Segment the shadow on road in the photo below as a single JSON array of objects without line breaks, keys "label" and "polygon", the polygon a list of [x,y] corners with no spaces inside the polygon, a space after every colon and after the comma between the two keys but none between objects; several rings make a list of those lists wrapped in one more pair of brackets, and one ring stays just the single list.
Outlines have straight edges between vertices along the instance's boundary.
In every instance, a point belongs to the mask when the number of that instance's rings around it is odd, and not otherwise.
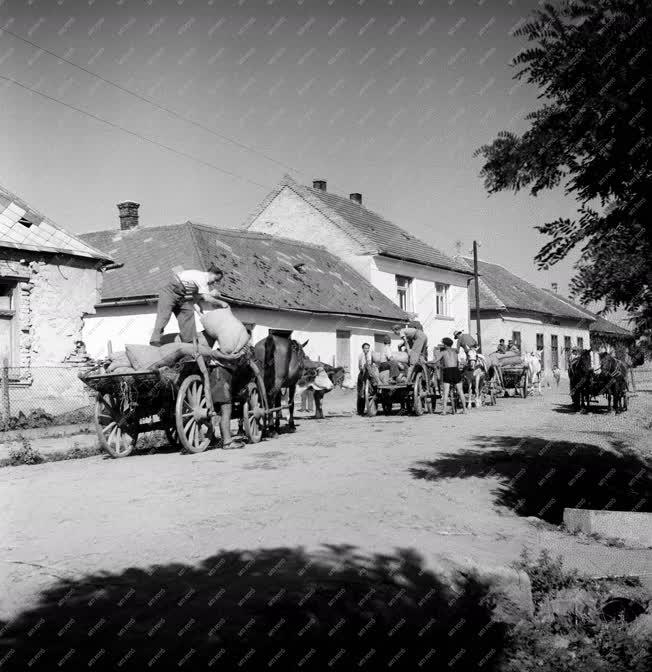
[{"label": "shadow on road", "polygon": [[0,624],[0,660],[5,659],[4,669],[85,669],[102,670],[191,669],[368,670],[392,668],[402,670],[431,669],[435,660],[442,669],[476,669],[495,670],[505,643],[506,626],[491,621],[492,605],[485,586],[473,577],[459,575],[453,588],[425,568],[420,557],[412,551],[399,551],[396,555],[367,558],[357,555],[353,547],[328,547],[317,555],[295,548],[221,552],[196,566],[176,564],[142,569],[133,567],[119,574],[98,573],[77,581],[62,581],[42,595],[40,605],[7,624]]},{"label": "shadow on road", "polygon": [[573,415],[587,414],[598,415],[608,415],[609,413],[606,403],[603,405],[592,404],[589,408],[582,411],[575,409],[571,403],[558,405],[552,409],[554,413]]},{"label": "shadow on road", "polygon": [[496,504],[510,508],[522,516],[535,516],[554,524],[562,523],[564,507],[597,509],[652,511],[652,467],[617,441],[610,442],[615,452],[605,450],[596,445],[557,441],[549,441],[536,437],[481,436],[474,438],[479,449],[447,454],[436,460],[420,462],[409,470],[414,478],[435,481],[449,478],[496,477],[502,482],[495,491]]}]

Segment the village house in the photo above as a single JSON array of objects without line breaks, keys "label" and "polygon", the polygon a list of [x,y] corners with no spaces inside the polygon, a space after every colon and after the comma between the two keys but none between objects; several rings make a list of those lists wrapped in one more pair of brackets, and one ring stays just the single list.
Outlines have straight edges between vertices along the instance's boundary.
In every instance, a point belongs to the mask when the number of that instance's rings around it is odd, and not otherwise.
[{"label": "village house", "polygon": [[264,199],[243,225],[243,229],[320,244],[355,269],[384,295],[423,324],[431,348],[458,329],[469,330],[468,286],[472,273],[465,264],[440,252],[363,205],[361,193],[351,193],[348,198],[328,192],[326,181],[315,180],[312,187],[303,186],[286,175],[276,188]]},{"label": "village house", "polygon": [[11,415],[38,407],[53,413],[66,412],[89,402],[77,375],[78,369],[68,356],[73,352],[77,340],[81,339],[84,314],[92,313],[99,298],[102,280],[102,270],[113,264],[111,257],[62,229],[5,188],[0,187],[0,365],[6,362],[10,388]]},{"label": "village house", "polygon": [[627,351],[635,342],[635,338],[631,331],[612,322],[599,315],[595,314],[560,294],[555,289],[546,291],[550,292],[552,291],[557,298],[576,308],[590,313],[594,319],[589,328],[590,336],[590,346],[592,350],[599,352],[606,351],[613,354],[617,352]]},{"label": "village house", "polygon": [[[595,316],[587,310],[569,303],[554,293],[537,287],[497,264],[478,260],[479,284],[479,300],[482,346],[484,353],[495,352],[500,339],[513,340],[523,352],[543,351],[543,368],[549,370],[556,365],[562,370],[567,370],[569,356],[573,347],[588,348],[590,343],[590,326],[595,320]],[[475,291],[472,284],[470,294],[472,323],[475,327]],[[472,268],[472,259],[461,258]]]},{"label": "village house", "polygon": [[[106,354],[109,340],[115,352],[132,343],[148,343],[155,321],[158,292],[171,270],[193,269],[206,270],[213,261],[224,271],[220,292],[235,314],[251,330],[253,343],[265,337],[271,332],[289,334],[300,342],[310,340],[305,350],[309,357],[357,372],[357,359],[363,344],[387,334],[395,322],[408,320],[408,315],[352,268],[323,247],[294,240],[236,229],[223,229],[192,222],[177,225],[150,227],[139,226],[138,204],[131,202],[117,206],[123,211],[129,210],[129,216],[121,216],[120,229],[84,234],[82,239],[123,263],[122,267],[107,272],[100,300],[85,322],[84,339],[91,354],[100,357]],[[179,328],[173,315],[165,333],[175,333]]]}]

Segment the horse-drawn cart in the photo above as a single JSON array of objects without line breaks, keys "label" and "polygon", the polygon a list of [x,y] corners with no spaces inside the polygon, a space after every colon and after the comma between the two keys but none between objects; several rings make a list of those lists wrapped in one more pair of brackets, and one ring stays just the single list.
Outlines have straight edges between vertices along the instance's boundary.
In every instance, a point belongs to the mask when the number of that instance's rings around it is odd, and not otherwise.
[{"label": "horse-drawn cart", "polygon": [[250,442],[255,443],[262,439],[264,431],[264,420],[268,413],[267,398],[262,377],[251,352],[247,350],[238,358],[231,357],[228,361],[212,358],[208,359],[198,353],[195,345],[195,354],[181,359],[172,367],[126,373],[107,373],[103,364],[79,377],[85,384],[96,392],[95,417],[96,430],[100,444],[113,458],[126,457],[134,450],[139,434],[163,429],[172,445],[180,444],[186,452],[199,453],[207,449],[219,435],[219,415],[214,406],[211,390],[219,381],[219,367],[230,367],[233,381],[232,418],[239,420]]},{"label": "horse-drawn cart", "polygon": [[424,361],[415,366],[409,380],[396,383],[385,382],[376,373],[371,371],[369,364],[363,373],[363,380],[364,408],[359,409],[370,418],[376,416],[380,407],[385,415],[389,415],[393,412],[395,404],[400,404],[402,410],[410,410],[417,416],[433,412],[436,396],[431,371]]},{"label": "horse-drawn cart", "polygon": [[[494,380],[497,385],[496,393],[499,394],[504,392],[506,395],[508,390],[513,389],[516,396],[519,392],[525,399],[528,395],[529,382],[528,377],[528,368],[522,365],[516,365],[512,366],[504,366],[500,367],[500,371],[502,379],[502,387],[499,380]],[[495,375],[495,379],[499,378]]]}]

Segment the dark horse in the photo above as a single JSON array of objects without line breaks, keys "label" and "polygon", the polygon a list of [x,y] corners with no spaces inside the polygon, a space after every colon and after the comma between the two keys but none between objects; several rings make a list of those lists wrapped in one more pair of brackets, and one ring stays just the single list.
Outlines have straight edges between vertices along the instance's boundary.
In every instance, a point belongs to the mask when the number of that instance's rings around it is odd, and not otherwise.
[{"label": "dark horse", "polygon": [[613,409],[616,414],[622,411],[627,411],[628,371],[627,365],[621,360],[608,353],[604,353],[600,355],[601,367],[600,381],[602,385],[603,391],[607,398],[608,412],[611,410],[611,403],[613,397]]},{"label": "dark horse", "polygon": [[[291,430],[295,430],[294,415],[294,398],[297,384],[303,373],[305,357],[304,348],[308,342],[301,344],[294,340],[284,336],[270,334],[255,345],[255,359],[263,365],[263,379],[266,390],[269,409],[281,407],[282,392],[284,388],[288,390],[288,403],[289,417],[288,426]],[[272,414],[266,417],[266,426],[274,433],[278,433],[283,411],[279,410],[274,413],[274,420],[272,425]]]},{"label": "dark horse", "polygon": [[570,390],[573,407],[577,410],[588,410],[595,383],[590,350],[583,350],[581,354],[574,360],[570,362],[568,371],[569,375]]}]

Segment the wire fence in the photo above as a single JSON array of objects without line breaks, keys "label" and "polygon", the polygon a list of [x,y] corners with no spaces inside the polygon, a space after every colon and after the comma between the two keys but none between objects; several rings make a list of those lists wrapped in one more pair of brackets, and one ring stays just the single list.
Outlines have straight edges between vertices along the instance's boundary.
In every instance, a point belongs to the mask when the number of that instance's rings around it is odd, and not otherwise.
[{"label": "wire fence", "polygon": [[80,372],[86,371],[91,367],[69,366],[58,367],[18,367],[0,368],[0,427],[7,429],[19,429],[52,425],[78,424],[88,422],[92,419],[94,398],[92,391],[85,387],[79,377]]}]

